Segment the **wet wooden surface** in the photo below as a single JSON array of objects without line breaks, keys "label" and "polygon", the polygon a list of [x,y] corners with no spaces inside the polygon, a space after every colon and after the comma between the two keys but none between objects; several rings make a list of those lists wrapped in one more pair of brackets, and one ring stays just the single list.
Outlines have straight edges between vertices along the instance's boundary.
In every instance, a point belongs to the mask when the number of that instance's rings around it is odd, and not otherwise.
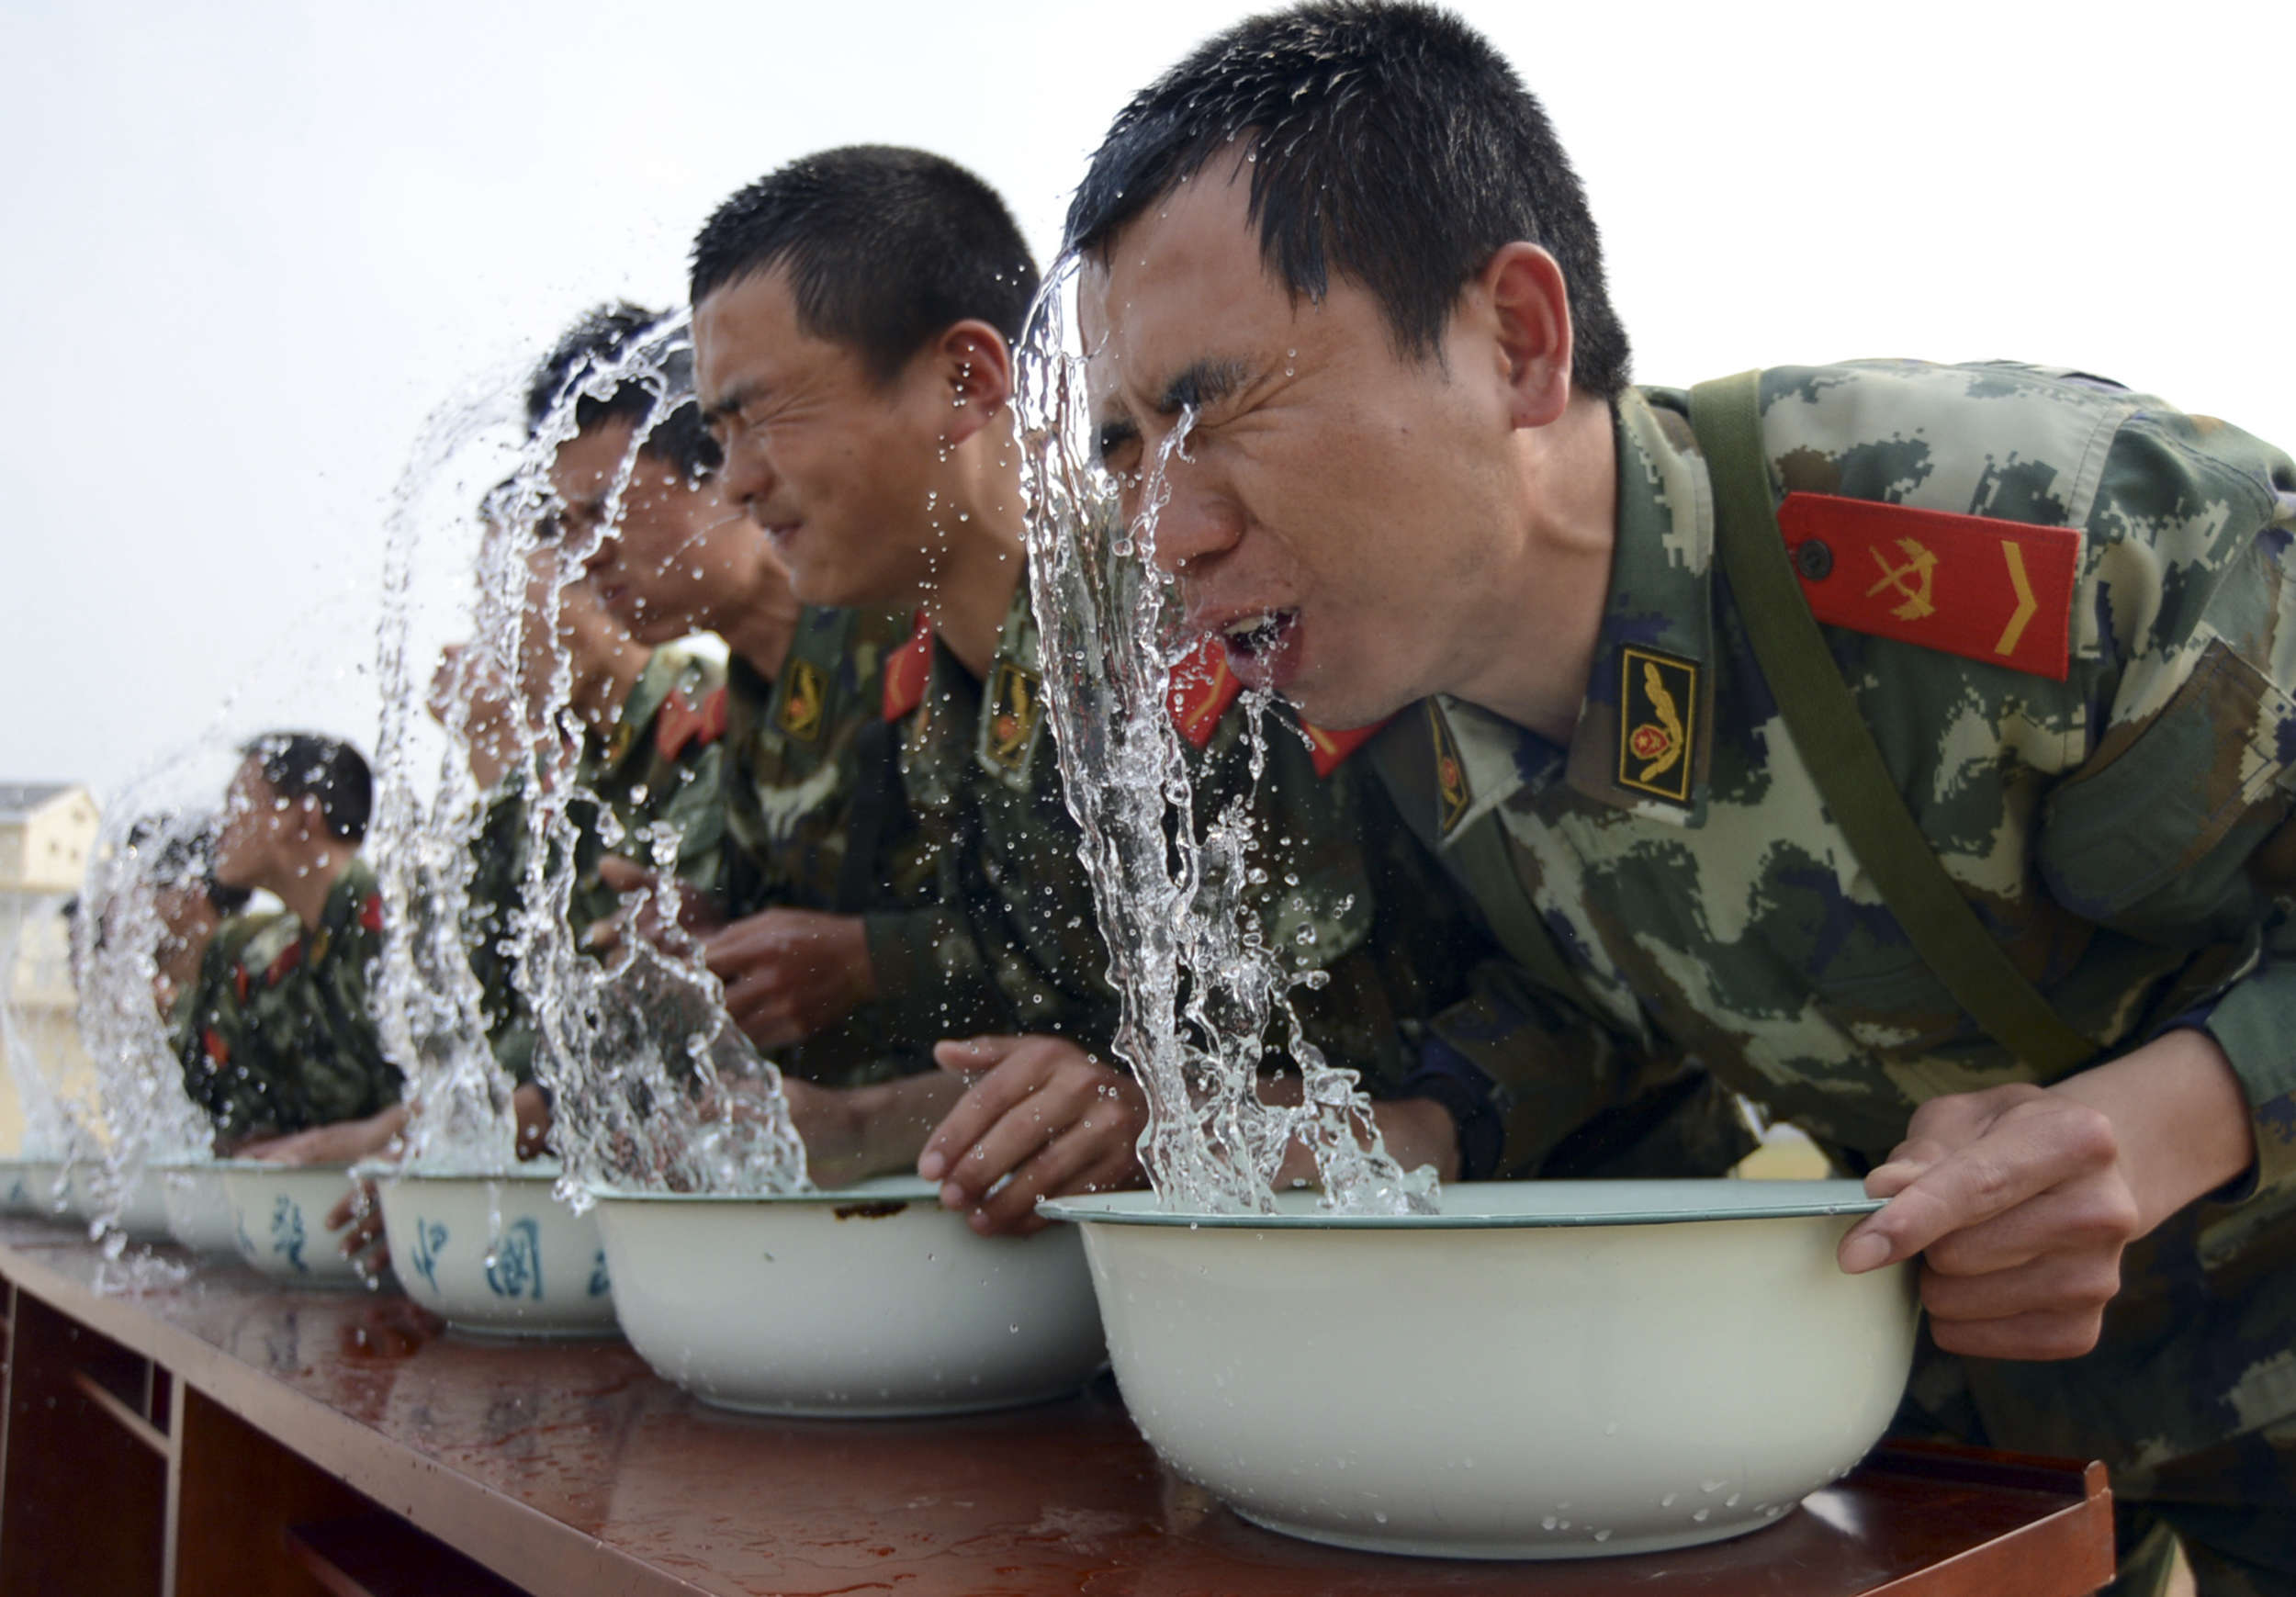
[{"label": "wet wooden surface", "polygon": [[[62,1226],[0,1220],[0,1272],[34,1298],[146,1357],[194,1394],[194,1414],[210,1403],[523,1589],[553,1597],[667,1592],[1147,1597],[1525,1593],[1534,1597],[1659,1591],[1710,1597],[1934,1597],[2013,1591],[2023,1597],[2077,1597],[2110,1578],[2110,1513],[2100,1471],[1941,1455],[1884,1454],[1774,1526],[1718,1546],[1636,1558],[1497,1565],[1391,1558],[1326,1549],[1255,1529],[1164,1469],[1131,1425],[1109,1381],[1058,1404],[939,1422],[771,1421],[716,1413],[655,1378],[624,1344],[488,1343],[450,1335],[402,1297],[280,1290],[240,1266],[201,1261],[182,1282],[139,1282]],[[189,1492],[186,1514],[218,1513],[212,1493]]]}]

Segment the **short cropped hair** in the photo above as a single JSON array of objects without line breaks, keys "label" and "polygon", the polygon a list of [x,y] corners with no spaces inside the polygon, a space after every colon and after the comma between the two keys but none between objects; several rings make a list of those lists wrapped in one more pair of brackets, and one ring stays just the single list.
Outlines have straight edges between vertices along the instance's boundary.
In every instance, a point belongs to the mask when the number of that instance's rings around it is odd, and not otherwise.
[{"label": "short cropped hair", "polygon": [[781,266],[788,270],[802,331],[855,350],[873,381],[888,385],[917,352],[959,321],[978,320],[996,329],[1009,344],[1019,342],[1040,276],[1018,226],[997,192],[964,167],[928,152],[884,146],[854,146],[819,152],[789,163],[734,195],[707,220],[693,247],[690,297],[696,307],[718,288]]},{"label": "short cropped hair", "polygon": [[1064,250],[1102,254],[1118,231],[1226,151],[1250,159],[1248,204],[1266,266],[1295,298],[1322,299],[1334,273],[1358,283],[1379,301],[1400,354],[1433,357],[1464,287],[1504,243],[1525,239],[1549,251],[1561,267],[1573,315],[1575,386],[1612,399],[1628,382],[1629,343],[1607,297],[1599,239],[1581,186],[1539,104],[1489,41],[1448,12],[1410,0],[1319,0],[1251,18],[1213,38],[1131,100],[1112,124],[1068,210]]},{"label": "short cropped hair", "polygon": [[332,837],[356,843],[363,839],[371,813],[373,791],[369,764],[356,748],[343,740],[319,734],[280,731],[260,735],[241,747],[242,759],[253,761],[265,782],[282,798],[291,803],[311,796],[318,801],[321,815]]},{"label": "short cropped hair", "polygon": [[[578,433],[617,421],[636,428],[658,414],[640,450],[676,468],[687,481],[699,481],[722,464],[722,455],[703,426],[694,395],[691,346],[678,344],[655,367],[659,388],[638,375],[623,381],[604,399],[585,394],[576,402],[574,421]],[[537,433],[546,418],[594,373],[613,368],[658,331],[666,315],[625,301],[598,305],[576,321],[537,367],[528,385],[525,407],[530,436]]]}]

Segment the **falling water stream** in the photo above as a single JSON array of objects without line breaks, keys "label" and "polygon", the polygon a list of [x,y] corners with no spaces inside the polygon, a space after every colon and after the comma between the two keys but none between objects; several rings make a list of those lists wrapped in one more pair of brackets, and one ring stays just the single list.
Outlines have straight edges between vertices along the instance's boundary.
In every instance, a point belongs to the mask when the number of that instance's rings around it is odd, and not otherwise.
[{"label": "falling water stream", "polygon": [[[1403,1171],[1383,1147],[1353,1071],[1334,1067],[1304,1036],[1289,995],[1304,979],[1267,940],[1251,898],[1266,880],[1265,840],[1253,838],[1248,796],[1232,802],[1199,831],[1183,741],[1165,709],[1176,665],[1198,645],[1174,624],[1169,584],[1154,562],[1156,528],[1174,460],[1183,461],[1194,414],[1186,412],[1153,462],[1138,516],[1127,526],[1096,445],[1083,352],[1071,311],[1079,275],[1073,259],[1050,275],[1017,361],[1032,599],[1042,634],[1046,693],[1069,807],[1084,834],[1078,851],[1090,877],[1122,1010],[1115,1046],[1144,1088],[1152,1118],[1140,1147],[1143,1166],[1166,1208],[1220,1213],[1272,1211],[1278,1167],[1293,1139],[1312,1150],[1325,1209],[1358,1213],[1429,1212],[1435,1203],[1433,1170]],[[1303,1078],[1302,1102],[1296,1108],[1265,1102],[1257,1083],[1271,1023]],[[1264,773],[1267,695],[1247,695],[1255,781]]]},{"label": "falling water stream", "polygon": [[[478,557],[477,602],[444,719],[447,747],[433,772],[412,756],[416,692],[405,600],[422,531],[408,508],[477,433],[500,422],[478,407],[449,407],[430,427],[398,495],[382,658],[386,708],[374,841],[390,931],[377,996],[379,1018],[417,1102],[409,1141],[411,1168],[470,1173],[513,1167],[512,1084],[486,1044],[485,991],[469,961],[474,848],[490,797],[515,794],[522,870],[508,925],[490,926],[535,1031],[535,1076],[553,1097],[552,1140],[570,1201],[586,1206],[590,1187],[740,1193],[796,1190],[805,1184],[805,1158],[773,1067],[733,1024],[696,942],[677,929],[676,835],[664,827],[630,837],[583,778],[585,727],[572,707],[575,666],[559,624],[566,593],[619,517],[636,459],[635,444],[611,488],[600,526],[558,536],[548,472],[558,446],[577,433],[577,404],[636,381],[654,392],[654,410],[633,430],[637,444],[678,405],[661,372],[665,359],[690,347],[682,317],[665,321],[613,366],[592,370],[558,398],[521,449],[513,476],[489,498],[493,525]],[[605,849],[654,866],[658,884],[625,904],[625,934],[606,947],[575,918],[589,827]],[[481,794],[468,763],[473,700],[485,683],[512,684],[507,785]]]}]

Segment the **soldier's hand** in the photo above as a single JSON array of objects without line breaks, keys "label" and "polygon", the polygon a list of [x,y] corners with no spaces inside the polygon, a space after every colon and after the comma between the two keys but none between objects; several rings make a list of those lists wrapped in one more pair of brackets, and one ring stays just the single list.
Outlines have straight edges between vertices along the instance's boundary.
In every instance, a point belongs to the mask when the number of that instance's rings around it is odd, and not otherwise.
[{"label": "soldier's hand", "polygon": [[356,1182],[327,1215],[325,1222],[328,1231],[341,1231],[340,1251],[355,1262],[362,1276],[371,1279],[389,1265],[390,1258],[376,1184],[368,1180]]},{"label": "soldier's hand", "polygon": [[703,939],[707,965],[724,983],[727,1007],[739,1028],[762,1050],[802,1040],[836,1022],[875,994],[874,977],[861,917],[777,907],[737,920]]},{"label": "soldier's hand", "polygon": [[529,1082],[517,1085],[513,1092],[512,1106],[515,1117],[515,1153],[520,1161],[531,1160],[548,1153],[548,1136],[553,1120],[550,1102],[538,1085]]},{"label": "soldier's hand", "polygon": [[985,1038],[938,1043],[934,1056],[943,1069],[977,1078],[927,1143],[917,1165],[920,1177],[940,1182],[943,1207],[964,1212],[972,1228],[981,1233],[1030,1234],[1048,1223],[1034,1212],[1038,1198],[1139,1186],[1143,1178],[1135,1146],[1148,1120],[1145,1096],[1131,1076],[1107,1067],[1062,1038],[1033,1036]]},{"label": "soldier's hand", "polygon": [[723,925],[722,917],[703,894],[681,889],[679,883],[620,856],[606,854],[598,860],[598,878],[609,890],[626,898],[633,894],[642,896],[586,929],[582,941],[600,954],[613,950],[625,933],[633,933],[667,950],[681,953],[692,939],[706,937]]},{"label": "soldier's hand", "polygon": [[239,1157],[298,1165],[352,1163],[389,1149],[404,1128],[407,1113],[404,1105],[393,1105],[371,1117],[332,1123],[287,1136],[246,1143],[238,1150]]},{"label": "soldier's hand", "polygon": [[2245,1098],[2220,1049],[2202,1031],[2180,1030],[2047,1089],[2022,1085],[1934,1098],[1915,1113],[1906,1140],[1866,1178],[1867,1192],[1890,1203],[1845,1235],[1839,1255],[1842,1268],[1856,1274],[1925,1254],[1920,1290],[1939,1347],[1974,1356],[2032,1359],[2076,1357],[2096,1345],[2106,1305],[2119,1290],[2122,1252],[2174,1212],[2240,1175],[2254,1155]]}]

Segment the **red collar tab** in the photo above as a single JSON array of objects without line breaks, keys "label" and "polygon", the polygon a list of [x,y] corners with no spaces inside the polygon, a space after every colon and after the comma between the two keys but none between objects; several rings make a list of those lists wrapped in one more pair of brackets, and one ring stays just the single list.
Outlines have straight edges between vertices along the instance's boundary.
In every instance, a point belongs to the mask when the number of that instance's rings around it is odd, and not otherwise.
[{"label": "red collar tab", "polygon": [[1301,728],[1310,741],[1311,760],[1319,777],[1327,778],[1356,750],[1385,728],[1388,719],[1370,725],[1348,731],[1330,732],[1302,722]]},{"label": "red collar tab", "polygon": [[916,614],[914,629],[908,640],[885,656],[882,681],[881,711],[884,721],[892,722],[906,716],[922,703],[929,680],[934,634],[929,616],[921,608]]},{"label": "red collar tab", "polygon": [[1785,497],[1777,518],[1802,589],[1818,621],[2062,681],[2068,672],[2071,605],[2077,582],[2082,539],[2078,531],[1797,491]]},{"label": "red collar tab", "polygon": [[1231,668],[1223,642],[1208,635],[1189,656],[1172,669],[1167,694],[1167,708],[1183,737],[1199,751],[1208,745],[1223,714],[1243,691],[1243,685]]},{"label": "red collar tab", "polygon": [[248,996],[251,984],[251,973],[242,962],[234,966],[232,979],[235,996],[238,1001],[243,1004]]},{"label": "red collar tab", "polygon": [[692,744],[706,748],[725,734],[727,723],[726,689],[722,686],[710,692],[698,711],[680,693],[672,692],[657,712],[655,742],[658,754],[663,760],[675,761]]},{"label": "red collar tab", "polygon": [[211,1064],[219,1068],[229,1065],[231,1056],[231,1050],[227,1041],[213,1026],[202,1029],[203,1052]]},{"label": "red collar tab", "polygon": [[379,933],[383,928],[384,920],[383,903],[379,892],[369,895],[360,910],[359,924],[366,930],[372,933]]},{"label": "red collar tab", "polygon": [[288,976],[300,963],[303,952],[302,939],[297,939],[281,950],[265,973],[264,980],[266,986],[276,986]]}]

